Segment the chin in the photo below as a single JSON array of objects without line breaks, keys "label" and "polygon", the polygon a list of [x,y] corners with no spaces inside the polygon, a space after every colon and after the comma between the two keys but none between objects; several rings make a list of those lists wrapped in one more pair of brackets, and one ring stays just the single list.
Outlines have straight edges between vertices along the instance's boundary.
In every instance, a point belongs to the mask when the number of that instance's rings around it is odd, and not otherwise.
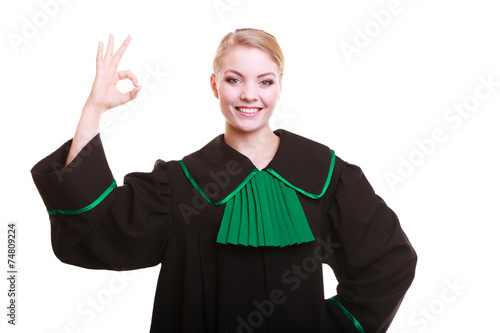
[{"label": "chin", "polygon": [[269,119],[255,119],[250,118],[248,119],[237,119],[240,117],[225,117],[227,125],[229,125],[234,131],[240,132],[251,133],[263,129],[261,128],[269,127]]},{"label": "chin", "polygon": [[262,129],[262,128],[270,126],[268,122],[256,124],[243,124],[239,123],[229,122],[229,124],[233,129],[234,130],[238,132],[248,133],[252,133]]}]

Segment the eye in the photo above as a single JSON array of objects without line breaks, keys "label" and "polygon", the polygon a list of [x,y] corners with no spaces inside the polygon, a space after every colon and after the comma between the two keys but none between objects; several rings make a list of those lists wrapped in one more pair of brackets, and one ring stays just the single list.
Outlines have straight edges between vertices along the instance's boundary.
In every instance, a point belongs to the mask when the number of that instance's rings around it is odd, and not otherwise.
[{"label": "eye", "polygon": [[265,80],[260,83],[266,86],[272,85],[273,83],[273,81],[271,80]]},{"label": "eye", "polygon": [[227,77],[226,82],[231,83],[237,83],[239,80],[235,78],[228,78]]}]

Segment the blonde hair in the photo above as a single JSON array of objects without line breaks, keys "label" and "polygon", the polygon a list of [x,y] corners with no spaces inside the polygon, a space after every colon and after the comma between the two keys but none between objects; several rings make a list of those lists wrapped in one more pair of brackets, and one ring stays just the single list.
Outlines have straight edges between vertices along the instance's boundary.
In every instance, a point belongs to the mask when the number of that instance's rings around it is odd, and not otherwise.
[{"label": "blonde hair", "polygon": [[274,36],[262,30],[250,28],[245,28],[241,29],[237,29],[233,32],[230,32],[223,37],[217,49],[213,62],[213,69],[215,76],[217,76],[221,65],[222,59],[231,47],[238,45],[257,48],[269,54],[272,59],[278,66],[279,76],[283,75],[284,67],[284,56],[282,50]]}]

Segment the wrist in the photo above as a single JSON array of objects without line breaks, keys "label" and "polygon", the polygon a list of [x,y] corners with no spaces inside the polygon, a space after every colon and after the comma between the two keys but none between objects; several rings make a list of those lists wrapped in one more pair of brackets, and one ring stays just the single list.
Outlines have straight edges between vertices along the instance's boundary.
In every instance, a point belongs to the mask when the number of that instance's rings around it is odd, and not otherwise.
[{"label": "wrist", "polygon": [[77,130],[81,136],[85,137],[87,140],[92,138],[96,134],[99,132],[99,126],[102,114],[104,113],[105,109],[97,105],[94,105],[89,103],[84,106],[79,122]]},{"label": "wrist", "polygon": [[100,117],[106,110],[106,108],[102,105],[94,103],[92,100],[88,99],[85,104],[83,110],[82,114],[90,114]]}]

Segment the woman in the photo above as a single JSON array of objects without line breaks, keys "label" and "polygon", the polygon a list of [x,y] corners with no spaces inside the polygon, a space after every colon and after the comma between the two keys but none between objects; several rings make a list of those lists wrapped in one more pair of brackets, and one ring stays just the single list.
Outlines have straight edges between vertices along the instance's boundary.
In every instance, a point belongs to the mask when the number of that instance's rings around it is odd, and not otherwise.
[{"label": "woman", "polygon": [[[142,268],[162,264],[154,305],[151,332],[383,332],[387,330],[405,293],[413,279],[417,257],[392,210],[375,193],[359,168],[342,160],[329,147],[284,130],[271,131],[269,120],[281,92],[284,60],[280,47],[272,35],[258,29],[238,29],[223,38],[216,53],[210,85],[226,120],[225,131],[199,150],[178,161],[157,161],[151,173],[131,173],[125,176],[123,186],[117,187],[104,155],[98,128],[100,117],[106,110],[134,99],[140,89],[136,77],[129,71],[117,72],[117,66],[130,41],[129,35],[114,56],[112,34],[103,58],[103,44],[99,43],[96,77],[74,137],[33,167],[31,174],[49,212],[54,252],[61,261],[86,268],[122,270]],[[322,262],[332,266],[339,282],[337,296],[324,300]],[[116,82],[129,78],[135,87],[124,95],[116,89]]]}]

